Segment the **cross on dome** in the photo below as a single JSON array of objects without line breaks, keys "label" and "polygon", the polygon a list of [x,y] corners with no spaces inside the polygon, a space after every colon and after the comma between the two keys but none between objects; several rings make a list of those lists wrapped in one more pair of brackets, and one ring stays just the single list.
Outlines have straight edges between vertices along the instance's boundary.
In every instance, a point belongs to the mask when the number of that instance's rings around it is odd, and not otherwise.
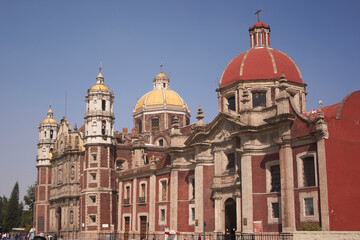
[{"label": "cross on dome", "polygon": [[258,9],[257,10],[254,14],[257,14],[258,16],[258,22],[260,22],[260,20],[259,13],[262,11]]}]

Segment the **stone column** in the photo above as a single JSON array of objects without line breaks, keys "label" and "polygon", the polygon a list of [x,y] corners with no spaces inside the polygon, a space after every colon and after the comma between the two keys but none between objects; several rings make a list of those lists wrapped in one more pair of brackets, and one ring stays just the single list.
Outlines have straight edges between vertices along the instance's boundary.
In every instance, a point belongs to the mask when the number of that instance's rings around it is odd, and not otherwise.
[{"label": "stone column", "polygon": [[217,233],[223,233],[223,223],[224,221],[222,211],[222,197],[218,194],[220,193],[215,193],[214,199],[215,201],[215,228],[214,232]]},{"label": "stone column", "polygon": [[243,223],[242,224],[243,228],[242,227],[243,232],[248,233],[254,232],[253,231],[253,203],[252,180],[252,171],[251,156],[249,153],[245,153],[242,155],[241,162],[241,182],[242,194],[241,198],[242,204],[242,220],[240,217],[239,221]]},{"label": "stone column", "polygon": [[178,203],[178,171],[173,169],[172,170],[170,176],[170,185],[171,183],[170,190],[170,229],[177,231],[177,223]]},{"label": "stone column", "polygon": [[323,230],[328,231],[330,230],[329,221],[329,214],[328,197],[327,180],[326,161],[325,144],[325,140],[326,139],[322,138],[317,141],[318,156],[318,160],[319,184],[319,190],[320,196],[319,198],[320,202],[321,222],[321,226]]},{"label": "stone column", "polygon": [[241,201],[241,196],[240,192],[236,192],[238,193],[235,193],[236,201],[236,214],[237,224],[237,228],[236,232],[238,233],[241,232],[241,221],[242,217],[241,214],[242,216]]},{"label": "stone column", "polygon": [[156,193],[156,178],[155,174],[152,174],[150,177],[149,190],[150,194],[149,199],[149,232],[152,233],[155,231],[155,211]]},{"label": "stone column", "polygon": [[281,208],[282,228],[282,232],[292,232],[296,231],[295,218],[294,190],[293,168],[293,164],[292,149],[290,143],[291,135],[283,135],[282,139],[279,156],[280,167],[281,187]]},{"label": "stone column", "polygon": [[195,232],[198,233],[202,233],[203,231],[203,225],[204,219],[203,215],[204,213],[203,209],[204,205],[203,196],[203,166],[201,165],[196,165],[195,170],[195,219],[198,220],[198,226],[195,226]]}]

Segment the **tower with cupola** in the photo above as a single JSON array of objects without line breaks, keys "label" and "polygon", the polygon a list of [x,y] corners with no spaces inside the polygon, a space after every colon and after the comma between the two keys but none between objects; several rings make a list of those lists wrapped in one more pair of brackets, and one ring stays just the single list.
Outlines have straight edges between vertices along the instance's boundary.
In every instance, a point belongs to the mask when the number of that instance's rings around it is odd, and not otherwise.
[{"label": "tower with cupola", "polygon": [[80,180],[82,188],[80,201],[83,206],[80,215],[81,231],[91,232],[108,231],[114,226],[116,226],[116,197],[117,193],[115,183],[115,179],[114,156],[115,152],[114,137],[114,119],[113,107],[114,95],[104,83],[104,78],[100,70],[96,80],[96,84],[88,90],[85,99],[86,104],[85,123],[84,145],[85,149],[85,155],[83,161],[83,173]]},{"label": "tower with cupola", "polygon": [[51,162],[52,154],[54,147],[57,135],[58,126],[57,122],[53,117],[53,113],[50,105],[50,108],[47,114],[47,118],[39,125],[39,135],[37,160],[37,180],[35,200],[34,215],[34,224],[37,232],[47,232],[49,228],[49,195],[51,183]]}]

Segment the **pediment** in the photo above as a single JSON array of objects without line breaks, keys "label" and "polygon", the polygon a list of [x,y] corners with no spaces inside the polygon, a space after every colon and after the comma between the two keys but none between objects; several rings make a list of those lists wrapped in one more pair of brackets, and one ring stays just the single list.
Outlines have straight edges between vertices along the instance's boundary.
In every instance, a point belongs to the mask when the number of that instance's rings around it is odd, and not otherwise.
[{"label": "pediment", "polygon": [[186,141],[185,144],[186,146],[201,144],[207,144],[223,142],[229,140],[233,131],[239,130],[241,126],[239,122],[236,117],[231,116],[221,113],[219,113],[217,117],[210,123],[203,127],[196,128]]}]

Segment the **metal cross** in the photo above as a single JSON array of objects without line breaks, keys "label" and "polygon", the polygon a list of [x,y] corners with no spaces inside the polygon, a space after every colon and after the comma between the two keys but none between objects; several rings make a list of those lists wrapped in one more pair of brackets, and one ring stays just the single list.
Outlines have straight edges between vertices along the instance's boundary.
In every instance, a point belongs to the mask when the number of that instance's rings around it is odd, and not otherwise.
[{"label": "metal cross", "polygon": [[254,14],[257,14],[258,16],[258,22],[260,22],[259,13],[262,11],[258,9],[257,10]]}]

